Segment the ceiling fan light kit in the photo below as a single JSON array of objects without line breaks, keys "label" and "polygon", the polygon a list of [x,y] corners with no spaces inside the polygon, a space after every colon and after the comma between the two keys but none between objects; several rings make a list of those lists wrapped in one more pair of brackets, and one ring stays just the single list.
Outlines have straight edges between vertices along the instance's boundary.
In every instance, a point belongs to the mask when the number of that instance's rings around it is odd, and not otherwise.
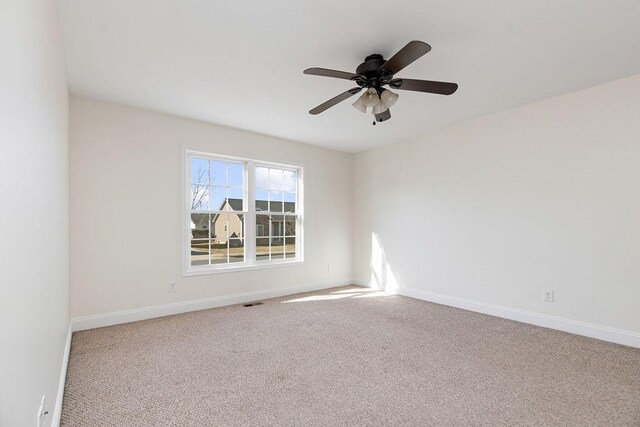
[{"label": "ceiling fan light kit", "polygon": [[352,104],[354,108],[363,113],[371,112],[375,117],[373,124],[391,119],[390,108],[397,102],[399,95],[383,87],[388,86],[395,89],[447,95],[453,94],[459,86],[454,83],[409,79],[394,78],[394,75],[432,49],[427,43],[419,41],[411,41],[387,61],[379,53],[367,56],[364,62],[357,67],[355,74],[347,72],[321,68],[311,68],[304,70],[304,74],[336,78],[354,81],[358,86],[344,92],[309,111],[311,115],[316,115],[366,89],[364,93]]}]

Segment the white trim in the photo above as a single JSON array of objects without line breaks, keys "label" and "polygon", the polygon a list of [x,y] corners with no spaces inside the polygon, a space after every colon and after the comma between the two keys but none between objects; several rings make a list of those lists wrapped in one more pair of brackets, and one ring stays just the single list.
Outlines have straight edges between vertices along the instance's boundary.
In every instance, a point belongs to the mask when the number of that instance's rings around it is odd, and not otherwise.
[{"label": "white trim", "polygon": [[353,284],[351,279],[329,283],[274,290],[257,291],[176,303],[147,307],[89,316],[75,318],[71,320],[72,331],[78,331],[126,323],[160,317],[188,312],[244,303],[265,299],[325,289]]},{"label": "white trim", "polygon": [[211,274],[217,274],[235,272],[256,270],[268,268],[292,266],[304,264],[304,261],[293,259],[282,261],[278,260],[270,260],[260,261],[254,264],[248,265],[244,263],[240,265],[228,264],[219,264],[224,266],[213,269],[207,268],[198,269],[197,267],[193,267],[187,272],[182,273],[182,277],[197,276]]},{"label": "white trim", "polygon": [[[409,288],[404,288],[396,291],[400,295],[462,309],[535,325],[602,340],[633,347],[640,348],[640,333],[608,327],[570,319],[513,308],[469,299]],[[355,283],[360,282],[356,279]]]},{"label": "white trim", "polygon": [[72,337],[72,324],[70,321],[62,360],[57,393],[51,424],[52,427],[59,427],[60,423],[65,384]]}]

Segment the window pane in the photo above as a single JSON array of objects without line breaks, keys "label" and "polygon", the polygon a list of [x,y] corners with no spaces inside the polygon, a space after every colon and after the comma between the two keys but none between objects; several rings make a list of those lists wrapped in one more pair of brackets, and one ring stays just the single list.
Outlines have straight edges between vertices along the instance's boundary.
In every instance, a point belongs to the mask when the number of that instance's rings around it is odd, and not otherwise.
[{"label": "window pane", "polygon": [[243,191],[239,188],[229,187],[227,190],[227,197],[229,201],[229,206],[224,209],[240,211],[244,210],[243,207]]},{"label": "window pane", "polygon": [[271,241],[271,259],[282,259],[284,256],[284,238],[272,238]]},{"label": "window pane", "polygon": [[256,214],[256,235],[257,237],[268,236],[269,234],[269,217],[268,215]]},{"label": "window pane", "polygon": [[296,238],[294,237],[287,237],[285,240],[285,257],[288,258],[295,258],[296,254]]},{"label": "window pane", "polygon": [[209,265],[209,240],[192,240],[190,244],[190,262],[192,266],[203,265]]},{"label": "window pane", "polygon": [[192,213],[191,216],[191,225],[190,223],[191,237],[193,239],[209,239],[209,214],[196,214]]},{"label": "window pane", "polygon": [[207,186],[201,185],[191,185],[191,210],[209,210],[209,190]]},{"label": "window pane", "polygon": [[264,190],[257,190],[255,196],[256,200],[255,205],[256,211],[268,211],[268,191]]},{"label": "window pane", "polygon": [[226,178],[226,163],[219,161],[215,161],[211,160],[210,163],[210,185],[220,186],[223,187],[227,185]]},{"label": "window pane", "polygon": [[223,204],[226,198],[226,188],[222,187],[210,187],[209,192],[210,190],[210,210],[220,210],[224,209]]},{"label": "window pane", "polygon": [[267,238],[257,238],[256,241],[256,259],[259,260],[268,260],[269,258],[269,239]]},{"label": "window pane", "polygon": [[290,216],[286,216],[285,225],[285,236],[295,236],[296,234],[296,217]]},{"label": "window pane", "polygon": [[226,244],[228,237],[228,214],[223,213],[221,214],[216,214],[212,215],[212,238],[215,244],[222,243]]},{"label": "window pane", "polygon": [[283,194],[284,204],[284,211],[292,213],[296,212],[296,194],[294,193],[285,193]]},{"label": "window pane", "polygon": [[240,262],[244,262],[245,257],[244,252],[244,247],[243,240],[239,239],[235,239],[231,238],[229,241],[229,262],[232,263]]},{"label": "window pane", "polygon": [[284,171],[284,181],[283,190],[286,192],[296,192],[297,190],[297,173],[294,171]]},{"label": "window pane", "polygon": [[228,215],[228,235],[229,239],[236,238],[240,239],[244,238],[244,214],[230,213]]},{"label": "window pane", "polygon": [[283,191],[284,189],[283,175],[283,171],[279,169],[269,169],[269,189],[275,191]]},{"label": "window pane", "polygon": [[255,183],[256,189],[269,190],[269,172],[268,168],[260,167],[255,167]]},{"label": "window pane", "polygon": [[241,188],[243,187],[243,165],[236,163],[227,163],[228,185]]},{"label": "window pane", "polygon": [[227,263],[228,258],[228,247],[227,242],[222,243],[218,242],[213,242],[212,240],[211,247],[211,264],[222,264]]},{"label": "window pane", "polygon": [[282,202],[283,194],[282,192],[278,192],[270,191],[269,194],[269,211],[274,212],[283,212],[283,204]]},{"label": "window pane", "polygon": [[207,185],[209,183],[208,162],[206,159],[192,157],[190,163],[190,184],[203,184]]},{"label": "window pane", "polygon": [[271,218],[271,231],[270,235],[273,237],[280,237],[284,236],[284,216],[282,215],[272,215]]}]

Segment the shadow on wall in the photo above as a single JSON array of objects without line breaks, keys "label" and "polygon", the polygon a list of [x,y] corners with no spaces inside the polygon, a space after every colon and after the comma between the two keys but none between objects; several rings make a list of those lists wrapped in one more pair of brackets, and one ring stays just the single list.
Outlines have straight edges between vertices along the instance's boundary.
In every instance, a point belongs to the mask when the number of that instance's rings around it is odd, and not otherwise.
[{"label": "shadow on wall", "polygon": [[384,248],[378,236],[375,232],[372,232],[371,241],[371,266],[370,286],[376,289],[382,290],[388,293],[396,293],[401,289],[401,285],[400,281],[388,262]]}]

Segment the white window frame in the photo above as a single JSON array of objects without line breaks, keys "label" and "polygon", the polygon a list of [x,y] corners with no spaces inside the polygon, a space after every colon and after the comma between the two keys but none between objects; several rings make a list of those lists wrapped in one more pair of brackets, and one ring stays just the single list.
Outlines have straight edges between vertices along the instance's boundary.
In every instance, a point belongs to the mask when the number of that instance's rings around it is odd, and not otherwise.
[{"label": "white window frame", "polygon": [[[185,149],[183,159],[183,246],[183,275],[188,276],[258,269],[299,264],[304,262],[304,213],[303,198],[304,187],[303,166],[286,164],[216,154],[189,149]],[[245,262],[191,266],[191,173],[190,169],[192,157],[204,158],[208,160],[214,160],[239,163],[244,164],[244,198],[247,202],[244,234]],[[269,167],[293,171],[297,173],[296,210],[296,255],[292,258],[261,260],[256,260],[256,240],[255,171],[256,167]],[[269,232],[265,238],[271,237],[271,230]]]}]

